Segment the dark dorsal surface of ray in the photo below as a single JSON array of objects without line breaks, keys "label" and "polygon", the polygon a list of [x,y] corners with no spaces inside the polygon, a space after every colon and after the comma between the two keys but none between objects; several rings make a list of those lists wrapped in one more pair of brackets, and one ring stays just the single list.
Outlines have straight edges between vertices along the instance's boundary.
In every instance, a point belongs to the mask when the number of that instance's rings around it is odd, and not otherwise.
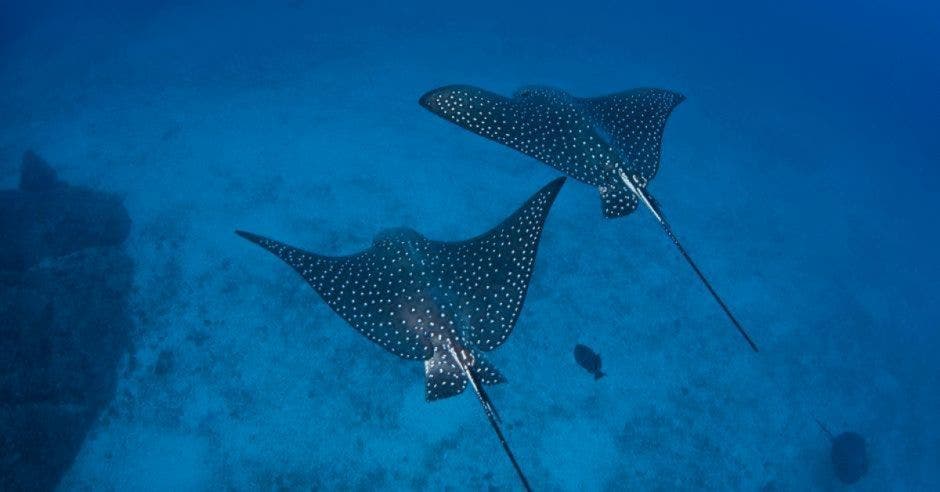
[{"label": "dark dorsal surface of ray", "polygon": [[296,270],[337,314],[370,340],[402,358],[414,360],[431,360],[437,339],[447,337],[465,347],[483,351],[493,350],[505,342],[517,320],[526,295],[544,222],[551,205],[563,183],[563,179],[556,179],[538,192],[502,223],[480,236],[461,242],[445,242],[429,240],[414,230],[403,228],[385,230],[378,234],[370,248],[350,256],[325,256],[295,248],[284,243],[243,231],[237,233],[270,251]]},{"label": "dark dorsal surface of ray", "polygon": [[426,399],[431,401],[461,394],[469,383],[475,392],[524,486],[529,487],[498,426],[498,416],[482,386],[504,382],[503,376],[480,353],[490,351],[504,343],[518,320],[535,264],[536,254],[547,215],[566,178],[559,178],[544,186],[503,222],[484,234],[462,242],[444,242],[431,240],[410,229],[388,229],[377,235],[371,247],[357,254],[339,257],[319,255],[252,233],[235,231],[241,236],[263,247],[291,266],[339,316],[368,339],[401,358],[425,361]]},{"label": "dark dorsal surface of ray", "polygon": [[470,131],[503,144],[545,163],[578,180],[598,188],[601,194],[603,210],[606,217],[620,217],[630,213],[637,208],[637,198],[621,181],[619,171],[635,176],[644,188],[658,171],[662,146],[662,137],[667,119],[674,107],[685,99],[681,94],[660,89],[637,89],[595,98],[577,98],[555,88],[533,86],[520,89],[511,99],[476,87],[464,85],[451,85],[428,92],[419,99],[420,104],[432,112]]},{"label": "dark dorsal surface of ray", "polygon": [[598,188],[604,217],[613,218],[629,215],[642,203],[654,216],[673,243],[743,338],[756,353],[757,346],[692,259],[675,234],[657,202],[646,189],[659,170],[663,135],[668,118],[675,107],[685,99],[680,93],[656,88],[639,88],[594,98],[578,98],[558,89],[536,86],[522,88],[510,98],[470,85],[449,85],[427,92],[418,100],[421,105],[441,117],[469,131],[503,144],[549,165],[574,178]]}]

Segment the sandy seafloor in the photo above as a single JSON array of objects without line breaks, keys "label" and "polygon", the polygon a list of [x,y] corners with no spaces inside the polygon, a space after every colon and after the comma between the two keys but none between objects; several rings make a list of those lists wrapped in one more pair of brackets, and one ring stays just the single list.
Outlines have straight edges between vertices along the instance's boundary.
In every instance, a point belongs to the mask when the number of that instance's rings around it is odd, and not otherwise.
[{"label": "sandy seafloor", "polygon": [[[538,490],[843,490],[829,468],[828,443],[812,419],[816,416],[836,431],[855,430],[869,438],[871,470],[853,490],[937,490],[940,484],[938,291],[938,59],[924,47],[938,40],[935,11],[870,2],[861,11],[815,11],[803,6],[699,8],[674,3],[642,8],[584,5],[338,6],[309,1],[247,4],[164,3],[147,9],[39,7],[4,38],[0,66],[0,183],[15,186],[20,154],[29,147],[41,153],[71,182],[121,193],[134,221],[128,248],[136,263],[135,338],[115,399],[90,433],[61,490],[516,489],[517,480],[472,394],[431,404],[424,402],[421,364],[396,359],[349,328],[287,266],[231,233],[240,227],[330,255],[365,249],[380,228],[407,225],[441,241],[468,238],[493,226],[557,172],[439,120],[416,104],[423,91],[448,83],[470,83],[506,93],[531,82],[559,86],[581,96],[640,86],[670,87],[687,95],[668,123],[661,171],[650,187],[687,246],[763,349],[751,354],[647,212],[606,222],[594,189],[569,180],[550,215],[525,308],[511,339],[489,357],[510,381],[490,390],[521,464]],[[600,352],[608,376],[597,382],[573,362],[572,347],[580,341]],[[166,350],[173,355],[169,373],[154,373],[157,357]]]}]

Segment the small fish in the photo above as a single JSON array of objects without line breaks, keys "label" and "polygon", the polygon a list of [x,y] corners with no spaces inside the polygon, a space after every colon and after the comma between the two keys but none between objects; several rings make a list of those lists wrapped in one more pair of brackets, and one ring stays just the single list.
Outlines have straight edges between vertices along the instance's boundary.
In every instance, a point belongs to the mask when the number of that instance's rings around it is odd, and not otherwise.
[{"label": "small fish", "polygon": [[842,483],[849,485],[857,482],[868,473],[869,466],[868,456],[866,448],[866,441],[860,434],[853,432],[844,432],[838,435],[834,435],[819,419],[815,419],[818,425],[831,441],[831,457],[834,473]]},{"label": "small fish", "polygon": [[594,375],[595,379],[599,379],[605,375],[601,370],[601,357],[590,348],[581,344],[575,345],[574,354],[576,362],[586,370]]}]

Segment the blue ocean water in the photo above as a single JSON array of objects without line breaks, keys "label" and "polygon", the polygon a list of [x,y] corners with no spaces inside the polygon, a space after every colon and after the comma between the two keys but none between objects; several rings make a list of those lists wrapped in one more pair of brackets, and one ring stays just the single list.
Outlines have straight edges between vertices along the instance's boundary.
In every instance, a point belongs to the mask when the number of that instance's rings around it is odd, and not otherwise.
[{"label": "blue ocean water", "polygon": [[[118,195],[132,222],[120,255],[128,285],[102,291],[127,300],[102,333],[121,332],[107,352],[112,365],[54,369],[76,354],[43,349],[35,363],[3,376],[7,386],[40,372],[50,390],[26,399],[4,387],[1,425],[7,428],[2,450],[2,487],[78,490],[515,490],[519,483],[472,393],[427,403],[421,364],[396,358],[349,328],[290,268],[232,233],[247,229],[323,254],[344,255],[362,250],[384,228],[407,225],[438,241],[466,240],[500,222],[558,171],[447,123],[417,105],[421,93],[446,84],[465,82],[507,95],[522,85],[544,84],[589,97],[636,87],[663,87],[686,95],[666,126],[661,169],[650,187],[685,245],[763,350],[752,354],[645,209],[616,221],[602,218],[596,189],[569,179],[548,218],[526,302],[511,338],[488,356],[508,380],[489,389],[515,453],[535,490],[940,490],[940,376],[938,217],[940,206],[940,7],[931,2],[733,2],[421,3],[152,1],[148,2],[2,2],[0,15],[0,190],[19,186],[23,152],[33,149],[69,184]],[[90,287],[43,272],[67,261],[54,256],[2,280],[4,309],[28,303],[51,285],[60,286],[46,327],[94,326],[74,305],[95,305],[109,274]],[[834,432],[855,431],[866,438],[870,469],[858,483],[846,487],[832,472],[829,439],[814,418]],[[78,403],[88,406],[83,428],[68,439],[20,433],[24,415],[57,429]],[[2,335],[4,361],[19,360],[32,335],[7,335],[34,322],[10,318]],[[605,377],[597,381],[574,362],[572,350],[580,342],[601,354]],[[94,336],[82,349],[85,359],[100,362]],[[26,468],[48,478],[42,483],[17,481]],[[76,383],[86,373],[109,383]],[[30,278],[30,289],[10,286]]]}]

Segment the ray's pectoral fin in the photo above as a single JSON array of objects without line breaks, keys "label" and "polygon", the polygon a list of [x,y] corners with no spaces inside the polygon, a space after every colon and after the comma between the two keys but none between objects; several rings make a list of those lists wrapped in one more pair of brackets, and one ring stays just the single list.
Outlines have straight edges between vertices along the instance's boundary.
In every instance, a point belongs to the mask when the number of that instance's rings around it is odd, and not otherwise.
[{"label": "ray's pectoral fin", "polygon": [[[430,359],[425,360],[425,377],[426,401],[432,401],[447,398],[461,394],[466,388],[468,382],[466,374],[462,368],[447,349],[443,347],[435,347],[434,354]],[[471,371],[480,382],[487,385],[493,385],[505,382],[503,375],[480,354],[471,352],[466,348],[457,350],[463,359],[462,363],[469,366]]]},{"label": "ray's pectoral fin", "polygon": [[[406,229],[394,229],[378,236],[372,247],[354,255],[338,257],[320,255],[302,250],[272,239],[243,231],[235,231],[238,235],[266,249],[289,265],[318,293],[328,306],[359,332],[378,345],[398,356],[410,360],[425,360],[432,355],[431,345],[421,335],[413,330],[403,330],[399,328],[401,320],[395,307],[397,296],[380,296],[372,289],[376,278],[382,278],[386,291],[400,294],[405,291],[413,280],[412,273],[417,258],[414,252],[425,240],[414,232]],[[378,274],[377,265],[391,265],[396,267],[392,273],[383,276]]]},{"label": "ray's pectoral fin", "polygon": [[671,91],[653,88],[644,88],[631,90],[599,97],[581,99],[587,109],[594,117],[597,123],[595,130],[605,137],[606,142],[618,150],[628,171],[643,177],[647,181],[652,179],[658,171],[661,156],[663,135],[667,120],[675,107],[685,99],[684,95]]}]

